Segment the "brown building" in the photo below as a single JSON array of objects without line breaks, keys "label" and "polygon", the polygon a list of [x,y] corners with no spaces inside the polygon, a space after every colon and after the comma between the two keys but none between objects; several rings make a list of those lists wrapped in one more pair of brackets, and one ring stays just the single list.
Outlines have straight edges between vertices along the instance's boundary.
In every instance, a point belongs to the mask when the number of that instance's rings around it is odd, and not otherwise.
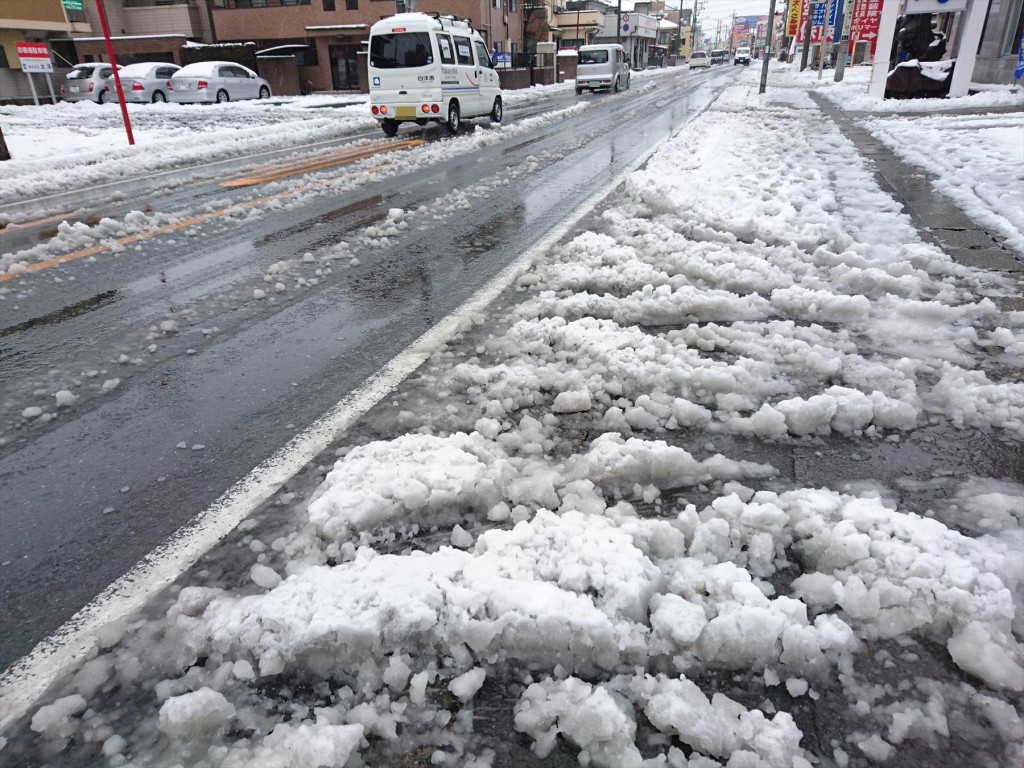
[{"label": "brown building", "polygon": [[[407,9],[406,3],[393,0],[211,0],[215,36],[218,42],[255,41],[259,50],[292,54],[298,59],[300,79],[310,88],[317,90],[354,90],[359,88],[359,67],[366,65],[359,53],[365,50],[371,24]],[[438,12],[470,19],[492,50],[514,52],[522,50],[523,22],[519,0],[421,0],[414,5],[417,12]]]}]

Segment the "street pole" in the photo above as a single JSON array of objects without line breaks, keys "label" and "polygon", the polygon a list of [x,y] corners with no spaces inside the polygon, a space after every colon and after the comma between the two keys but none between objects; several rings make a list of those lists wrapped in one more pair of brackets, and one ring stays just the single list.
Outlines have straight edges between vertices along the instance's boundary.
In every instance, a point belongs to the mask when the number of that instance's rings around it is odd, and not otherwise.
[{"label": "street pole", "polygon": [[617,9],[617,20],[616,39],[616,43],[621,45],[621,32],[622,22],[621,18],[622,12],[622,5],[621,0],[618,0]]},{"label": "street pole", "polygon": [[828,23],[832,13],[832,6],[836,0],[831,0],[825,4],[825,14],[822,27],[821,38],[819,45],[818,70],[817,79],[820,81],[823,75],[825,52],[827,41],[829,25]]},{"label": "street pole", "polygon": [[813,22],[813,0],[803,0],[804,4],[808,7],[807,17],[804,34],[804,42],[801,54],[801,59],[800,72],[804,71],[808,65],[809,53]]},{"label": "street pole", "polygon": [[[843,10],[842,30],[840,34],[837,28],[837,35],[839,39],[839,56],[835,67],[834,78],[834,82],[842,82],[849,53],[849,38],[852,22],[852,17],[854,4],[854,0],[846,0],[845,6]],[[837,27],[839,21],[837,18]]]},{"label": "street pole", "polygon": [[96,0],[96,5],[104,36],[112,70],[121,111],[129,145],[135,144],[123,90],[119,75],[115,56],[104,7],[103,0]]},{"label": "street pole", "polygon": [[577,45],[576,47],[578,52],[581,45],[580,24],[580,4],[581,0],[577,0],[577,8],[576,31]]},{"label": "street pole", "polygon": [[776,0],[770,0],[767,30],[765,44],[765,50],[762,65],[759,88],[759,94],[764,94],[766,90],[768,71],[771,54],[771,45],[773,30],[773,23],[776,4]]}]

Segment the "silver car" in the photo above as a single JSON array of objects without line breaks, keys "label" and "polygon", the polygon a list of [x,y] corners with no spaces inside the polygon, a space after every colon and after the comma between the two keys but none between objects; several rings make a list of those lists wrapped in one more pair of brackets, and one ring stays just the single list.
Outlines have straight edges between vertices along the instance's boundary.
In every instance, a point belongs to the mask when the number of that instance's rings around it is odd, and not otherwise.
[{"label": "silver car", "polygon": [[[169,90],[168,84],[174,74],[182,68],[174,64],[163,62],[142,62],[125,66],[118,71],[126,103],[167,102]],[[116,88],[111,79],[109,98],[116,101],[117,97]]]},{"label": "silver car", "polygon": [[67,75],[60,88],[60,97],[62,101],[73,102],[88,100],[101,104],[110,100],[114,90],[114,83],[111,77],[113,70],[110,64],[104,63],[88,63],[75,65]]},{"label": "silver car", "polygon": [[171,79],[170,101],[177,103],[222,103],[234,100],[271,98],[270,84],[251,70],[236,63],[212,61],[190,64],[177,71]]}]

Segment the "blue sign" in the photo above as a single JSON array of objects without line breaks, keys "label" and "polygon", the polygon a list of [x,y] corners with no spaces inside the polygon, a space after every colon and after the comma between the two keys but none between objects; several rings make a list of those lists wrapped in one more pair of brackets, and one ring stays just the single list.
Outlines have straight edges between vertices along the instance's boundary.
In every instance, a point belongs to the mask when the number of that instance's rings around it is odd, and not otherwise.
[{"label": "blue sign", "polygon": [[1019,80],[1024,74],[1024,34],[1023,32],[1021,38],[1018,44],[1018,59],[1014,74],[1015,79]]},{"label": "blue sign", "polygon": [[838,15],[841,19],[842,7],[842,1],[837,1],[830,4],[826,2],[816,3],[813,7],[813,26],[824,26],[825,12],[826,7],[831,5],[828,26],[834,26]]}]

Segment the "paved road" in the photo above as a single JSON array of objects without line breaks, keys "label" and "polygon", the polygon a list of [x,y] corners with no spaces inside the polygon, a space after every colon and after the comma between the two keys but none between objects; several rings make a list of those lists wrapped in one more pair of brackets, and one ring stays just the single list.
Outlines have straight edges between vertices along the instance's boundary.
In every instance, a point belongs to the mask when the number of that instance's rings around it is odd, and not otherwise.
[{"label": "paved road", "polygon": [[[351,166],[234,191],[211,182],[153,195],[134,195],[122,203],[85,205],[93,219],[143,207],[184,217],[213,212],[208,219],[130,244],[122,253],[101,252],[9,282],[0,332],[0,373],[5,383],[4,443],[0,449],[0,483],[5,488],[0,553],[0,668],[9,666],[236,482],[466,299],[616,175],[708,105],[732,68],[689,76],[684,71],[616,95],[559,98],[506,117],[526,132],[482,146],[468,135],[447,142],[436,130],[403,130],[399,138],[428,138],[393,167],[385,156],[378,177],[345,181]],[[390,208],[420,208],[395,245],[365,244],[360,233],[382,221]],[[327,249],[342,240],[350,250],[334,264],[291,262],[281,295],[262,279],[270,265]],[[83,398],[49,423],[20,418],[22,410],[67,384]],[[527,131],[527,116],[580,102],[589,107]],[[5,251],[51,235],[46,224],[0,237]],[[113,393],[88,395],[112,377],[122,381]],[[159,330],[167,319],[175,320],[177,333]],[[256,288],[269,292],[264,300],[253,299]],[[256,205],[249,201],[275,195],[277,199]]]}]

